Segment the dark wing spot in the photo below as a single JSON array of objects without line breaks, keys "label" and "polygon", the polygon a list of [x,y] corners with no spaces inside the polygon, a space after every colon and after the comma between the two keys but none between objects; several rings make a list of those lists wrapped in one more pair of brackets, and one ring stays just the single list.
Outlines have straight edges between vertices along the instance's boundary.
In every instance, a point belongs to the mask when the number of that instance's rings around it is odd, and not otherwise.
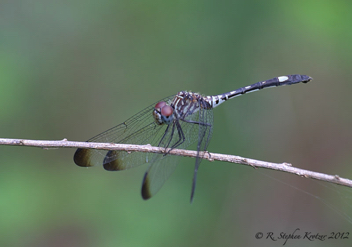
[{"label": "dark wing spot", "polygon": [[114,150],[110,150],[106,155],[103,162],[103,166],[105,170],[112,171],[116,171],[123,170],[124,168],[122,165],[122,164],[118,158],[119,151]]},{"label": "dark wing spot", "polygon": [[142,197],[145,201],[146,200],[152,197],[150,190],[150,182],[147,176],[148,174],[148,172],[146,172],[143,179],[142,189],[141,191]]},{"label": "dark wing spot", "polygon": [[90,167],[95,165],[90,163],[90,158],[92,150],[90,149],[79,149],[81,148],[77,149],[74,155],[74,161],[76,165],[83,167]]}]

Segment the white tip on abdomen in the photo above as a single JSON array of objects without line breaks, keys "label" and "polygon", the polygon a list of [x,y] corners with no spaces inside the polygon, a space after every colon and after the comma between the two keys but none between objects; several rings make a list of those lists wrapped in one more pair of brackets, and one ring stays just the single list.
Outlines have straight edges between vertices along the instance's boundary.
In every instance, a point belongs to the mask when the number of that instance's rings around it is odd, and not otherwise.
[{"label": "white tip on abdomen", "polygon": [[289,79],[287,76],[282,76],[278,77],[279,82],[283,82]]}]

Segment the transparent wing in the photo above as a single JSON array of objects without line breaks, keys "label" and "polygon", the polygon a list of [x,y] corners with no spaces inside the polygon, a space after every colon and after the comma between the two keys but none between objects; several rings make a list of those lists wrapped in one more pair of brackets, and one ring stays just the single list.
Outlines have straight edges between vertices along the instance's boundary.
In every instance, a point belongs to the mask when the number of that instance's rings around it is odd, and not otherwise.
[{"label": "transparent wing", "polygon": [[[128,144],[151,144],[152,146],[169,147],[173,147],[181,149],[185,149],[193,143],[198,142],[197,148],[198,152],[206,150],[211,137],[213,120],[212,110],[207,110],[201,109],[193,114],[186,117],[185,121],[178,121],[179,127],[174,123],[170,125],[160,125],[156,124],[152,113],[156,102],[122,123],[88,140],[88,142],[100,142]],[[130,153],[123,151],[110,151],[90,149],[77,149],[73,159],[78,166],[88,167],[102,164],[106,170],[114,171],[127,169],[141,165],[145,163],[151,163],[143,179],[142,192],[142,198],[147,199],[155,195],[174,171],[178,163],[179,156],[146,153],[136,152]],[[197,157],[192,189],[192,199],[194,193],[197,170],[201,161],[202,157]],[[170,104],[174,96],[170,96],[159,101],[164,101]],[[182,138],[181,144],[177,145],[180,140]]]},{"label": "transparent wing", "polygon": [[[165,182],[170,176],[174,171],[177,165],[179,160],[179,156],[172,155],[168,155],[162,157],[155,162],[151,164],[144,177],[142,187],[142,196],[144,199],[148,199],[157,193]],[[199,138],[200,125],[198,124],[199,120],[206,121],[211,121],[212,126],[212,112],[210,109],[208,114],[204,113],[204,110],[201,111],[204,116],[200,118],[200,116],[198,112],[195,113],[186,117],[185,121],[179,121],[182,132],[185,137],[185,141],[175,148],[180,149],[184,149],[188,148],[191,144],[195,143]],[[208,124],[206,128],[202,127],[201,128],[204,132],[202,137],[207,137],[202,139],[201,144],[202,148],[205,150],[211,137],[211,129]],[[167,133],[167,137],[162,141],[167,142],[172,138],[169,147],[173,146],[179,139],[179,137],[176,126],[174,132],[170,131]],[[164,162],[164,158],[168,157],[167,162]],[[197,167],[201,160],[199,159]],[[166,146],[164,142],[162,146]],[[171,137],[172,133],[174,135]]]},{"label": "transparent wing", "polygon": [[196,183],[198,169],[203,158],[203,155],[200,155],[200,151],[206,151],[212,136],[213,126],[213,113],[212,109],[208,110],[206,110],[202,108],[199,112],[198,116],[199,126],[198,137],[197,154],[192,184],[191,196],[190,200],[192,204],[196,185]]},{"label": "transparent wing", "polygon": [[[150,144],[153,146],[157,146],[167,127],[167,125],[160,125],[156,124],[152,114],[156,102],[122,123],[88,140],[88,142],[102,142],[109,143],[132,144],[141,144],[139,145]],[[89,167],[97,165],[104,165],[104,168],[108,170],[120,170],[127,169],[155,160],[154,155],[152,154],[137,152],[129,153],[122,151],[110,151],[91,149],[77,149],[74,156],[74,161],[78,166]],[[174,96],[169,96],[157,102],[164,101],[170,103]]]},{"label": "transparent wing", "polygon": [[[149,167],[143,178],[142,189],[141,193],[144,200],[148,199],[155,195],[160,189],[166,181],[169,178],[176,168],[180,157],[173,155],[169,155],[165,156],[159,155],[157,161],[152,163]],[[167,158],[167,162],[163,162],[165,158]]]}]

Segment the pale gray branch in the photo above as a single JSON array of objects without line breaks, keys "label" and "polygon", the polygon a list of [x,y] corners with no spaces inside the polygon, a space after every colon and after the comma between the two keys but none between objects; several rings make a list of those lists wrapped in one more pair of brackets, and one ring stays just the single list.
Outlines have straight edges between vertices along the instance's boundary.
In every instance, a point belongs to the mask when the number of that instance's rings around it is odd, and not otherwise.
[{"label": "pale gray branch", "polygon": [[[31,140],[19,139],[10,139],[0,138],[0,145],[25,146],[47,148],[82,148],[108,150],[120,150],[128,152],[139,152],[160,153],[164,153],[170,150],[165,150],[165,148],[155,147],[148,145],[137,145],[125,144],[105,143],[83,142],[76,142],[64,140],[58,141]],[[257,168],[265,168],[295,174],[302,177],[311,178],[336,184],[349,187],[352,187],[352,180],[342,178],[337,175],[331,175],[315,172],[294,167],[291,164],[285,163],[278,164],[251,159],[238,156],[204,152],[202,152],[203,158],[211,161],[215,160],[247,165]],[[174,149],[169,152],[170,155],[176,155],[188,157],[196,157],[197,151]]]}]

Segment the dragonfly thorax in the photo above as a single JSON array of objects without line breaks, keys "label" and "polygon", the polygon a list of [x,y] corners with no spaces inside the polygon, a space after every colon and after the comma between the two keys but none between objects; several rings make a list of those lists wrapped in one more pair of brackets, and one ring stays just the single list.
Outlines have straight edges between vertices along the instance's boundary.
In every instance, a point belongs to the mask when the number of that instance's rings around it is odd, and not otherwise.
[{"label": "dragonfly thorax", "polygon": [[182,91],[176,95],[171,104],[174,109],[175,109],[175,113],[174,113],[177,117],[179,119],[184,119],[188,116],[193,114],[199,111],[200,108],[208,110],[209,109],[211,109],[211,105],[209,104],[208,99],[205,98],[201,95],[197,93]]},{"label": "dragonfly thorax", "polygon": [[173,115],[174,109],[164,101],[161,101],[156,104],[153,111],[153,116],[155,120],[155,122],[159,125],[172,123],[174,119]]}]

